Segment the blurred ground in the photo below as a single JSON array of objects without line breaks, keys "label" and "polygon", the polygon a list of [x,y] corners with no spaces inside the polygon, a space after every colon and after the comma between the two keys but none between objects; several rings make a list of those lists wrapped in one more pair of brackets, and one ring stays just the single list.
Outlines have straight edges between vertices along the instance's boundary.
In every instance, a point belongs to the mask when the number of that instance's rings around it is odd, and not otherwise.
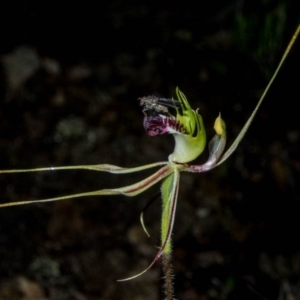
[{"label": "blurred ground", "polygon": [[[109,163],[129,167],[165,160],[172,151],[173,141],[171,136],[147,137],[142,126],[143,116],[137,100],[141,96],[152,95],[174,97],[176,85],[184,92],[194,108],[199,107],[206,125],[208,137],[213,137],[212,124],[220,111],[227,125],[228,143],[238,134],[265,87],[300,19],[299,1],[250,1],[211,1],[199,4],[200,9],[189,3],[155,5],[131,1],[99,2],[97,7],[89,3],[65,7],[61,4],[31,1],[16,1],[2,11],[7,19],[6,30],[1,30],[0,63],[0,169],[14,169],[53,166]],[[298,41],[238,150],[226,163],[209,173],[197,175],[182,174],[176,223],[174,233],[174,265],[176,300],[206,299],[300,299],[300,248],[299,243],[300,181],[299,116],[296,105],[299,101],[298,75],[300,41]],[[158,186],[135,198],[116,197],[88,198],[52,203],[0,209],[0,299],[32,300],[43,299],[60,300],[161,299],[162,280],[159,263],[137,280],[119,283],[115,280],[139,273],[152,261],[159,243],[159,229],[160,209],[158,200],[146,213],[145,221],[152,237],[146,238],[139,224],[139,213],[150,198],[160,190]],[[55,172],[0,175],[0,202],[45,198],[125,185],[143,178],[147,173],[121,176],[82,171]],[[11,24],[18,24],[18,30],[10,30]]]}]

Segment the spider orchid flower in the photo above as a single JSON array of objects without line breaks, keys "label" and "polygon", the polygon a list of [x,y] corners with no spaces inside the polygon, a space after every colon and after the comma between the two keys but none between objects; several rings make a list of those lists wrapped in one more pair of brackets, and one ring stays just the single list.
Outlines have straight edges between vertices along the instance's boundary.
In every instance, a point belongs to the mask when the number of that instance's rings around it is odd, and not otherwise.
[{"label": "spider orchid flower", "polygon": [[[175,147],[173,153],[169,155],[168,161],[162,162],[158,162],[134,168],[124,168],[109,164],[92,165],[70,166],[43,168],[11,170],[0,170],[0,174],[9,173],[18,173],[60,170],[68,170],[83,169],[87,170],[108,172],[116,174],[125,174],[142,171],[151,168],[160,167],[160,169],[148,177],[134,184],[120,188],[106,189],[51,198],[46,199],[12,202],[0,204],[0,208],[28,204],[55,201],[90,196],[102,196],[115,195],[136,196],[162,180],[162,185],[161,189],[162,199],[161,236],[161,245],[154,259],[147,269],[136,275],[122,280],[123,281],[135,278],[143,274],[152,267],[157,260],[162,256],[167,259],[171,254],[171,238],[175,217],[179,184],[180,172],[185,172],[200,173],[210,170],[224,162],[235,150],[245,134],[275,78],[297,37],[300,31],[300,25],[299,25],[270,81],[252,113],[235,140],[223,155],[226,141],[226,129],[225,124],[220,115],[216,118],[214,126],[216,134],[211,140],[208,145],[209,155],[207,161],[201,165],[193,165],[189,163],[197,158],[203,151],[206,145],[206,135],[202,118],[198,111],[191,108],[184,94],[177,88],[176,90],[177,100],[160,98],[154,96],[142,97],[139,102],[143,106],[144,118],[144,126],[148,135],[153,136],[165,134],[173,134],[175,141]],[[148,234],[143,221],[143,214],[141,214],[141,223],[146,233]],[[166,278],[172,276],[167,276],[168,266],[165,266],[165,272]],[[163,262],[168,264],[171,261],[168,259]],[[173,115],[169,110],[174,110],[176,114]]]},{"label": "spider orchid flower", "polygon": [[[169,155],[168,161],[162,162],[158,162],[134,168],[124,168],[113,165],[104,164],[96,165],[68,166],[19,170],[6,170],[0,171],[0,173],[6,173],[27,172],[81,169],[108,172],[116,174],[123,174],[137,172],[156,167],[161,168],[148,177],[134,184],[120,188],[106,189],[52,198],[36,200],[22,201],[0,204],[0,208],[27,204],[56,201],[89,196],[102,196],[115,195],[136,196],[162,180],[162,185],[161,189],[162,197],[161,238],[161,246],[154,259],[147,269],[136,275],[119,281],[123,281],[135,278],[141,275],[151,268],[154,264],[162,255],[166,257],[170,256],[171,252],[171,238],[175,217],[179,184],[180,172],[191,172],[198,173],[210,170],[219,164],[221,156],[225,146],[226,140],[226,133],[225,124],[220,115],[216,118],[214,127],[216,134],[208,144],[209,154],[207,162],[201,165],[189,165],[190,162],[198,157],[204,150],[206,143],[206,135],[202,118],[198,111],[191,108],[185,95],[177,88],[176,92],[178,100],[168,99],[161,99],[154,96],[144,97],[139,100],[144,109],[144,126],[148,135],[152,136],[164,134],[173,134],[175,141],[175,147],[173,153]],[[141,223],[145,232],[149,235],[144,224],[143,217],[141,213]],[[170,109],[175,110],[176,115],[170,114]],[[231,147],[228,152],[235,150]]]}]

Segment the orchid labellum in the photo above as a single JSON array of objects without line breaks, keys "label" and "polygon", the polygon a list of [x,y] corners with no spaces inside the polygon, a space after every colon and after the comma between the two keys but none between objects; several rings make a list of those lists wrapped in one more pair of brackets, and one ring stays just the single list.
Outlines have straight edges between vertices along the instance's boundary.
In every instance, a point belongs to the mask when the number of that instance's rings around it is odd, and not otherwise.
[{"label": "orchid labellum", "polygon": [[[127,280],[135,278],[143,274],[162,256],[164,260],[164,269],[167,289],[170,283],[166,282],[171,279],[170,273],[171,239],[176,211],[180,174],[182,172],[202,173],[211,170],[226,160],[234,151],[244,136],[264,98],[296,38],[300,30],[300,25],[299,25],[273,76],[259,101],[248,120],[235,140],[224,154],[226,139],[226,126],[220,115],[216,118],[214,125],[215,134],[208,144],[209,155],[207,161],[201,165],[195,165],[191,164],[203,151],[206,146],[206,134],[202,117],[197,110],[192,109],[185,95],[177,88],[176,93],[177,99],[166,99],[153,96],[143,97],[140,99],[140,103],[143,108],[144,116],[144,126],[147,134],[153,136],[167,134],[173,134],[175,141],[175,147],[173,153],[169,154],[168,161],[154,163],[134,168],[123,168],[118,166],[105,164],[95,165],[70,166],[19,170],[2,170],[0,173],[30,172],[60,170],[81,169],[106,172],[117,174],[127,174],[142,171],[147,169],[160,167],[158,170],[148,177],[134,184],[128,186],[110,189],[103,189],[95,191],[39,200],[21,201],[17,202],[0,204],[0,208],[19,205],[55,201],[90,196],[120,195],[129,196],[135,196],[143,192],[155,184],[161,181],[162,206],[161,227],[161,245],[154,259],[147,269],[138,274],[122,280]],[[170,287],[168,293],[167,299],[171,299],[172,287]],[[143,218],[141,216],[141,223],[146,233],[148,233],[144,225]]]}]

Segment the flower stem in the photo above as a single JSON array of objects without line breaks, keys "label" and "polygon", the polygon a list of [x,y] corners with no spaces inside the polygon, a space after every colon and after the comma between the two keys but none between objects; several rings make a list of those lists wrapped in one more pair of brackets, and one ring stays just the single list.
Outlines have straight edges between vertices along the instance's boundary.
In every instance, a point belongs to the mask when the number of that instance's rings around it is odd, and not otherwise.
[{"label": "flower stem", "polygon": [[165,291],[164,289],[165,296],[165,300],[173,300],[174,293],[173,282],[173,277],[172,258],[171,254],[163,254],[162,258],[163,262],[163,269],[165,284]]},{"label": "flower stem", "polygon": [[174,169],[174,173],[169,175],[168,177],[164,179],[162,186],[162,224],[161,238],[162,242],[162,254],[163,268],[163,272],[165,283],[165,288],[164,292],[165,296],[165,300],[173,300],[174,295],[173,282],[172,255],[172,240],[171,236],[175,215],[178,187],[179,173],[177,169]]}]

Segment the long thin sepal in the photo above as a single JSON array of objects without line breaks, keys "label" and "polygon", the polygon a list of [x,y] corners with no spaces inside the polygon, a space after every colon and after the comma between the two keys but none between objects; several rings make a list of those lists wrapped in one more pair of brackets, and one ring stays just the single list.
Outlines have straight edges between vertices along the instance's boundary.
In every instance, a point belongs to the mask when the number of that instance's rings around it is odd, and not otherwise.
[{"label": "long thin sepal", "polygon": [[12,206],[15,206],[28,204],[48,202],[64,200],[68,199],[84,197],[91,196],[114,195],[118,195],[133,196],[137,195],[141,193],[173,172],[173,168],[167,165],[163,167],[156,172],[152,175],[141,181],[132,185],[127,186],[119,188],[111,189],[105,189],[96,191],[81,193],[70,195],[52,198],[37,200],[33,200],[13,202],[6,203],[0,204],[0,208]]},{"label": "long thin sepal", "polygon": [[235,140],[229,148],[214,167],[218,166],[219,165],[225,161],[235,150],[247,131],[255,116],[258,110],[266,95],[274,81],[277,75],[293,45],[296,40],[296,39],[300,32],[300,24],[299,24],[294,34],[283,55],[272,77],[264,91],[255,108],[244,126]]},{"label": "long thin sepal", "polygon": [[157,198],[158,200],[158,196],[161,194],[159,193],[158,193],[148,201],[146,205],[142,211],[140,215],[140,222],[143,229],[147,236],[150,237],[150,235],[146,228],[144,221],[144,213]]},{"label": "long thin sepal", "polygon": [[123,174],[137,172],[145,170],[151,168],[162,166],[168,164],[168,162],[156,162],[158,163],[154,163],[142,166],[130,168],[123,168],[118,166],[106,164],[92,165],[86,165],[70,166],[48,167],[39,168],[25,169],[0,170],[0,174],[9,173],[22,173],[33,172],[48,171],[69,170],[90,170],[97,171],[108,172],[116,174]]}]

